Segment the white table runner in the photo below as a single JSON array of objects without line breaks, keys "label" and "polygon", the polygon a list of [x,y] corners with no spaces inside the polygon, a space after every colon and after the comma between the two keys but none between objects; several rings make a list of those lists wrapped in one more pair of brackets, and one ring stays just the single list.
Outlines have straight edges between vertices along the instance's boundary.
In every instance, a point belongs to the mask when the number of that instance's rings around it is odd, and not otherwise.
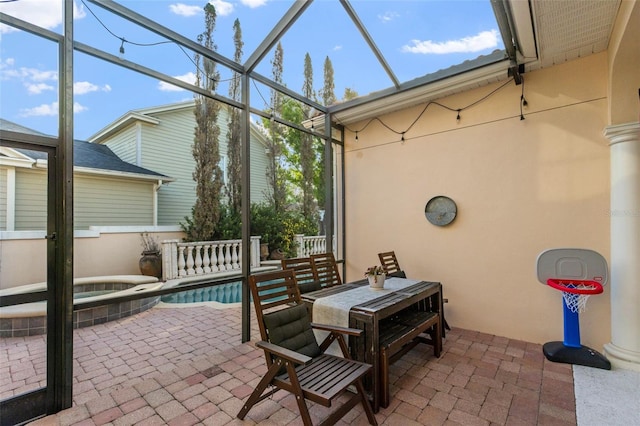
[{"label": "white table runner", "polygon": [[[344,327],[349,327],[349,312],[352,307],[390,293],[411,286],[421,281],[394,277],[390,277],[385,280],[383,289],[376,290],[372,289],[367,285],[326,297],[318,298],[313,304],[313,323],[333,325]],[[342,356],[342,353],[337,342],[334,342],[325,353],[333,355]],[[313,330],[319,345],[329,333],[321,330]]]}]

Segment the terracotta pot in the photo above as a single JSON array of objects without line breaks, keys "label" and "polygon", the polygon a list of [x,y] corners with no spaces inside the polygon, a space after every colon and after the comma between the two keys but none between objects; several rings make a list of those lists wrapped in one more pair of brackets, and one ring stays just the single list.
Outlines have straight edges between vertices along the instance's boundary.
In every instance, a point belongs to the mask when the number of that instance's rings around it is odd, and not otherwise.
[{"label": "terracotta pot", "polygon": [[160,253],[156,252],[143,252],[141,257],[139,261],[139,266],[141,274],[148,276],[153,276],[162,279],[162,259]]}]

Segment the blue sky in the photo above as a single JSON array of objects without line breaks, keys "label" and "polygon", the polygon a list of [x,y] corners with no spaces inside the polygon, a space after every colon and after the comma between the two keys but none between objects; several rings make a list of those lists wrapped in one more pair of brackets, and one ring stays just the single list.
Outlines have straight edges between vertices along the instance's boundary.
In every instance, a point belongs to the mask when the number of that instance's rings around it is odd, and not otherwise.
[{"label": "blue sky", "polygon": [[[504,48],[489,0],[404,1],[352,0],[352,5],[399,80],[406,81]],[[347,87],[363,95],[394,85],[337,0],[316,0],[282,38],[284,57],[284,83],[293,90],[300,91],[303,83],[304,55],[310,53],[314,71],[314,89],[320,89],[323,82],[323,63],[327,56],[331,59],[334,70],[336,96],[339,100]],[[2,25],[0,31],[0,117],[48,134],[57,134],[58,69],[56,44]],[[192,93],[77,52],[74,58],[74,129],[76,138],[86,139],[128,111],[192,99]],[[75,40],[117,56],[124,37],[124,58],[186,81],[194,82],[195,68],[191,58],[174,44],[111,14],[97,5],[75,0]],[[233,58],[233,22],[239,18],[243,34],[245,61],[290,7],[293,1],[275,0],[245,0],[229,1],[211,0],[218,14],[214,36],[218,53]],[[193,40],[204,30],[204,1],[172,0],[119,1],[125,6]],[[56,32],[62,33],[62,0],[19,0],[0,4],[0,11]],[[268,88],[258,85],[251,90],[252,107],[266,110],[270,95]],[[217,91],[226,97],[231,72],[218,66],[222,80]],[[255,69],[264,76],[271,77],[271,51]]]}]

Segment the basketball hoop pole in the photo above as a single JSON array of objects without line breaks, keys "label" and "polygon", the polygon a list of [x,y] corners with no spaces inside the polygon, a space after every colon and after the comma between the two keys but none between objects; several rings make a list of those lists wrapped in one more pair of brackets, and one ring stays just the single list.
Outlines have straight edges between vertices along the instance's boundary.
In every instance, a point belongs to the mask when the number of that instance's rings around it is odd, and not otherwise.
[{"label": "basketball hoop pole", "polygon": [[580,341],[580,337],[579,316],[578,312],[572,312],[568,306],[565,300],[563,298],[563,311],[564,333],[564,340],[563,342],[564,346],[575,348],[579,348],[582,346]]}]

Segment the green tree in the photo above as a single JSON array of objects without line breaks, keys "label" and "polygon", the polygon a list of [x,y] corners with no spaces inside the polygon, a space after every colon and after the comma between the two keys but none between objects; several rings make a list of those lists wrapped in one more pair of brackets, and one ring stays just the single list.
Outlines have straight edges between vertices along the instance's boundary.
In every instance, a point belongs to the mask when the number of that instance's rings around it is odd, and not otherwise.
[{"label": "green tree", "polygon": [[328,106],[335,103],[336,99],[335,94],[334,71],[330,58],[327,56],[324,62],[324,84],[322,90],[322,99],[323,105]]},{"label": "green tree", "polygon": [[[307,133],[302,133],[300,144],[300,168],[302,176],[301,182],[302,198],[302,210],[303,216],[309,220],[313,220],[316,214],[316,210],[314,184],[314,164],[316,160],[313,145],[313,137]],[[304,61],[304,80],[302,90],[304,96],[310,99],[315,97],[313,86],[313,71],[311,57],[307,52]],[[310,107],[305,104],[303,113],[306,118],[310,113]]]},{"label": "green tree", "polygon": [[346,87],[344,92],[343,99],[345,101],[347,101],[355,98],[358,97],[358,93],[354,90],[350,88]]},{"label": "green tree", "polygon": [[[227,185],[228,203],[232,214],[240,215],[241,211],[241,197],[242,193],[241,180],[241,152],[242,148],[241,131],[241,111],[234,107],[228,105],[228,137],[227,154],[228,160],[227,173],[228,181]],[[240,63],[242,58],[243,50],[242,32],[239,20],[236,19],[233,26],[235,50],[234,57],[235,62]],[[229,88],[229,97],[234,100],[239,101],[241,96],[240,91],[240,74],[234,71],[233,76]]]},{"label": "green tree", "polygon": [[[219,220],[222,185],[222,172],[219,166],[220,158],[218,140],[220,131],[217,123],[217,119],[220,106],[216,101],[200,94],[196,94],[194,111],[196,123],[194,141],[192,152],[195,162],[193,178],[196,183],[196,202],[193,209],[193,217],[191,231],[187,238],[192,241],[210,239]],[[208,58],[195,54],[196,72],[196,85],[205,89],[211,93],[215,93],[219,76],[214,62]],[[217,48],[213,40],[213,32],[215,28],[216,16],[215,8],[208,3],[205,7],[205,30],[197,37],[198,43],[214,52]]]},{"label": "green tree", "polygon": [[[268,162],[266,174],[268,184],[271,190],[271,200],[276,211],[281,211],[285,208],[286,194],[286,189],[284,183],[284,173],[280,163],[282,152],[282,132],[280,126],[273,118],[267,125],[269,130],[270,138],[268,144]],[[277,44],[274,57],[271,62],[272,66],[273,81],[282,85],[283,63],[283,49],[281,43]],[[281,116],[282,96],[279,91],[271,88],[271,113],[273,117]]]}]

